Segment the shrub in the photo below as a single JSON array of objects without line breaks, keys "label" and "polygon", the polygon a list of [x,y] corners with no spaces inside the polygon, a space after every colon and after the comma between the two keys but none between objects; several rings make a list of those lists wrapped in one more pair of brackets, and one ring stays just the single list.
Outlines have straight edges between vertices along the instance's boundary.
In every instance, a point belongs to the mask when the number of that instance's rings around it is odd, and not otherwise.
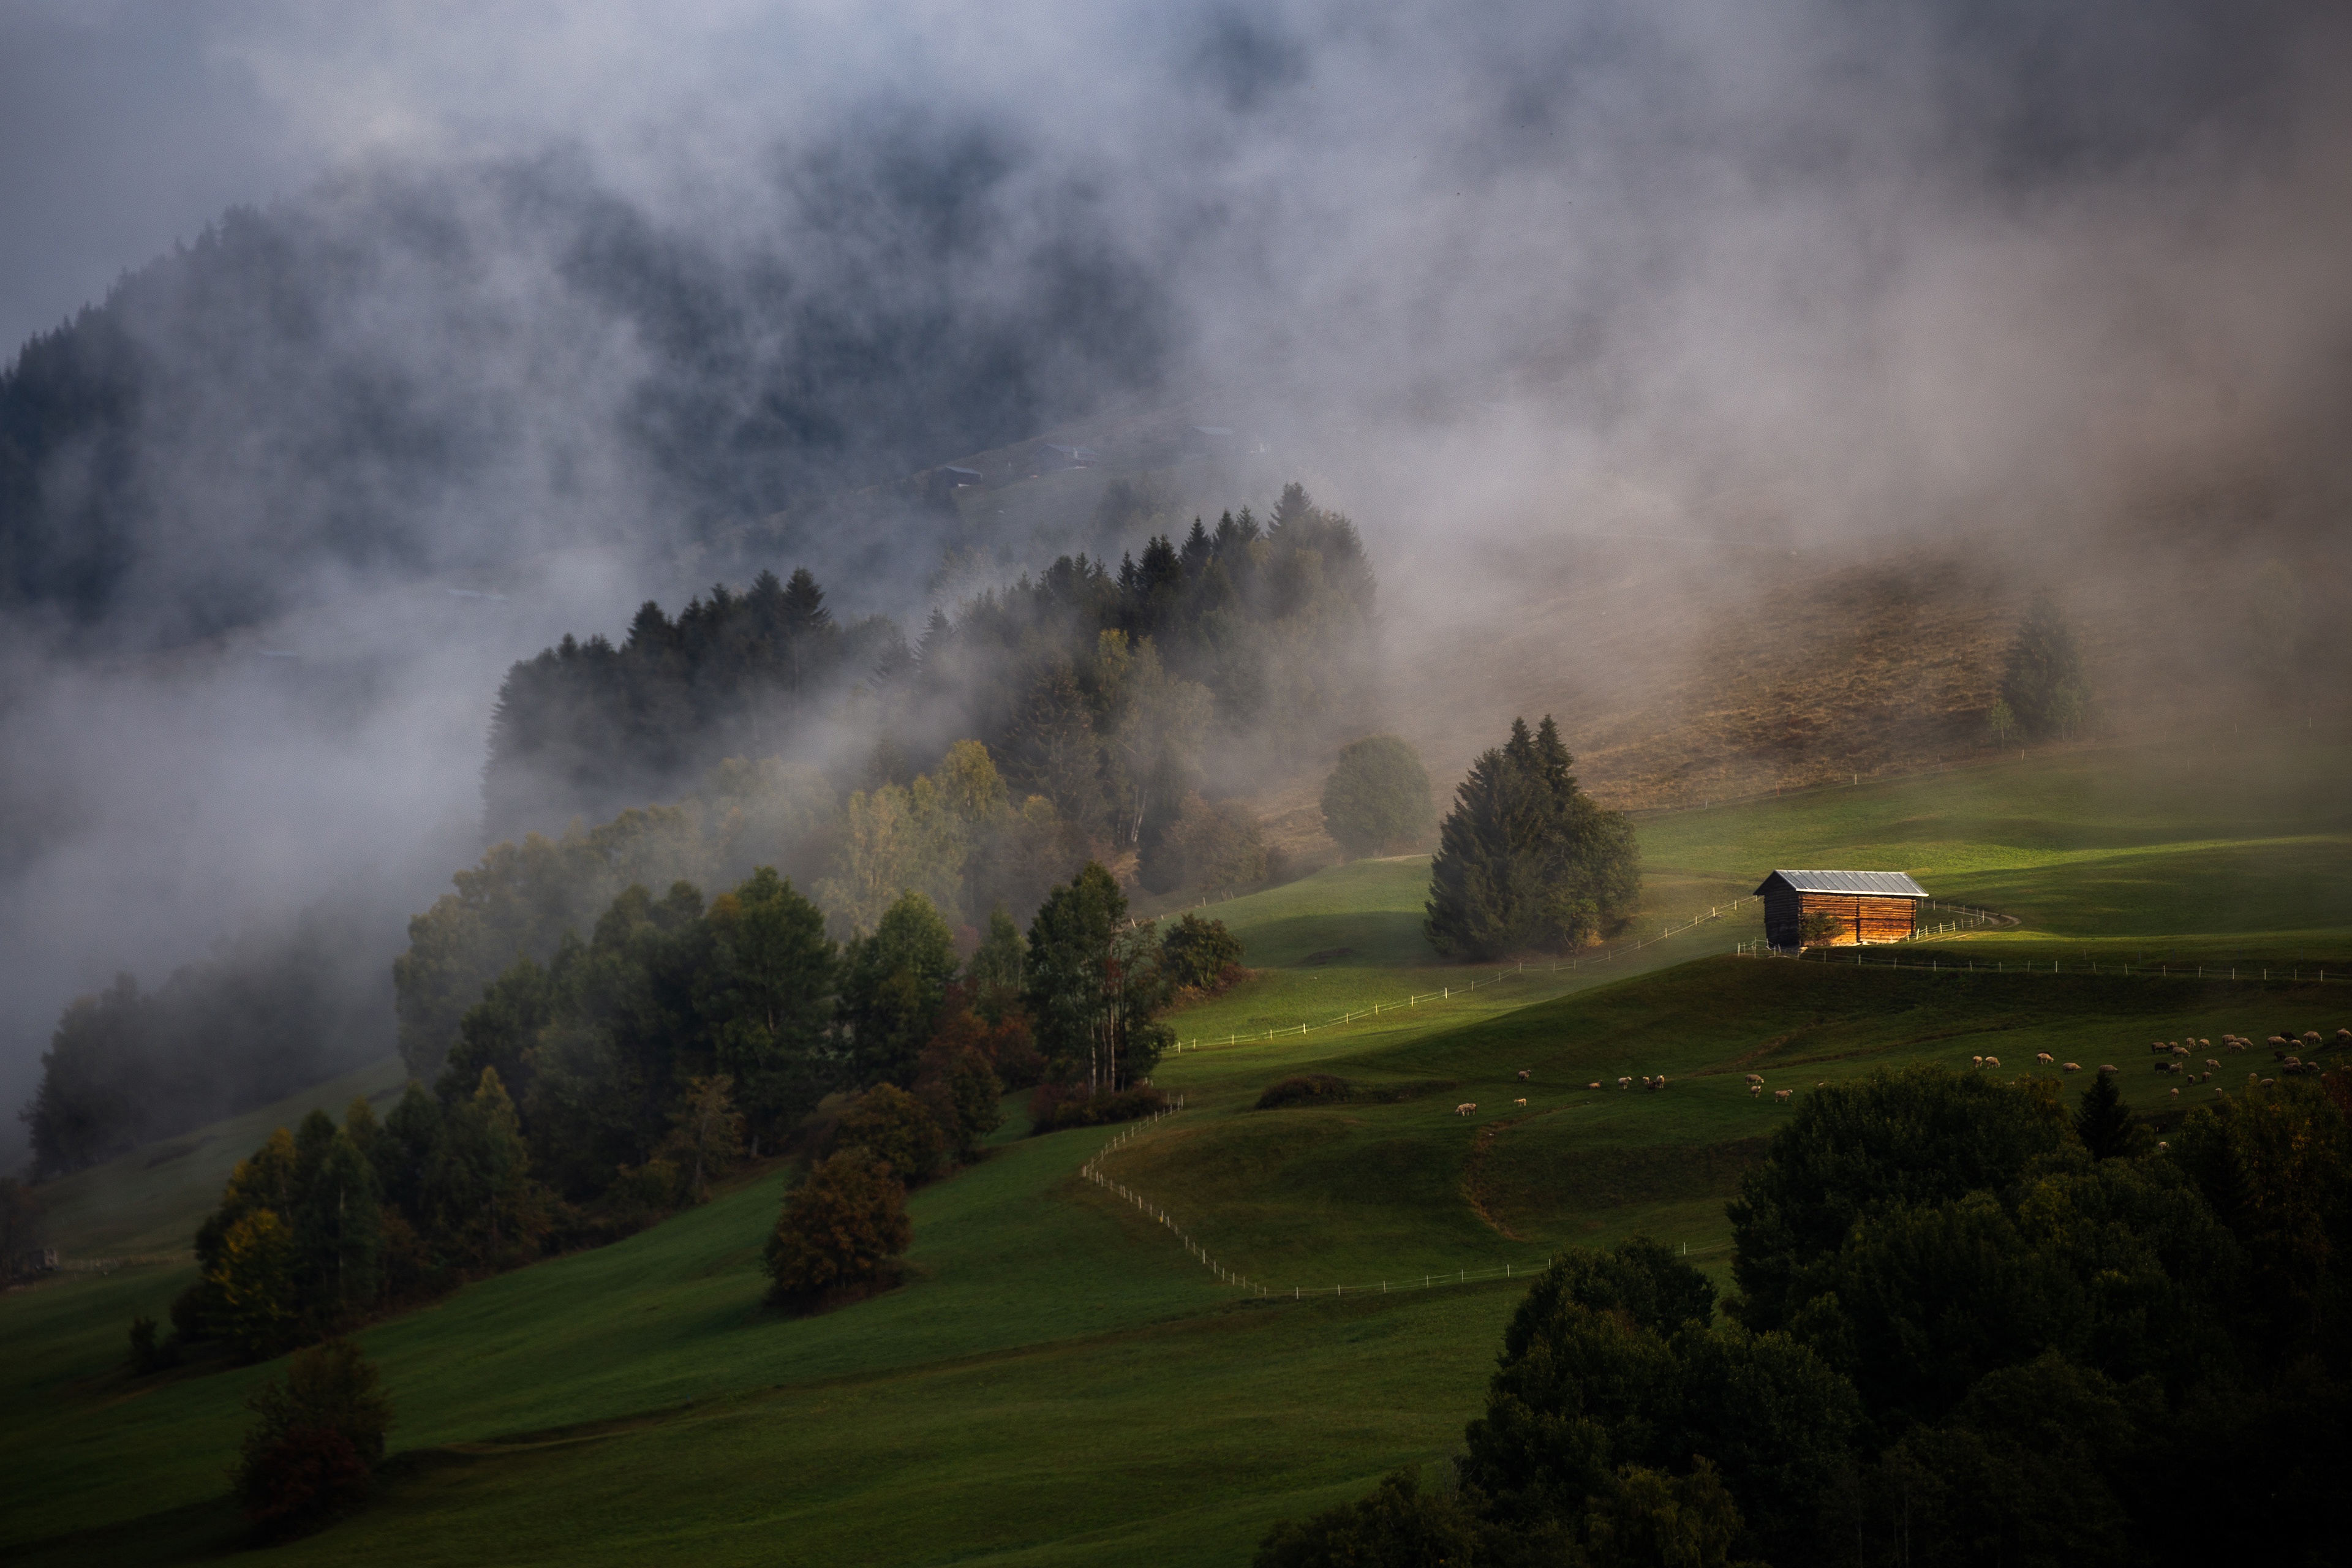
[{"label": "shrub", "polygon": [[1177,987],[1205,993],[1223,990],[1242,977],[1243,944],[1219,919],[1204,920],[1189,911],[1168,930],[1161,942],[1161,964]]},{"label": "shrub", "polygon": [[1349,1097],[1349,1087],[1344,1079],[1332,1075],[1318,1073],[1293,1076],[1278,1081],[1265,1090],[1255,1104],[1256,1109],[1265,1110],[1299,1103],[1328,1103],[1344,1100]]},{"label": "shrub", "polygon": [[1478,1521],[1448,1492],[1423,1492],[1412,1470],[1401,1468],[1385,1478],[1369,1497],[1335,1507],[1303,1522],[1281,1521],[1263,1540],[1253,1560],[1255,1568],[1381,1568],[1391,1564],[1467,1563],[1477,1560]]},{"label": "shrub", "polygon": [[245,1439],[233,1479],[240,1504],[257,1529],[272,1533],[351,1508],[364,1498],[383,1452],[383,1436],[393,1419],[392,1406],[381,1389],[379,1372],[350,1341],[335,1341],[298,1352],[289,1363],[284,1382],[268,1382],[247,1405],[258,1419]]},{"label": "shrub", "polygon": [[845,1148],[817,1164],[803,1184],[790,1194],[765,1247],[764,1265],[773,1282],[771,1299],[782,1305],[812,1305],[872,1285],[882,1274],[889,1259],[905,1251],[912,1240],[904,1187],[886,1163],[864,1146]]},{"label": "shrub", "polygon": [[130,1363],[134,1374],[146,1375],[178,1364],[181,1355],[180,1341],[176,1334],[158,1342],[158,1323],[152,1318],[142,1315],[135,1318],[129,1331]]},{"label": "shrub", "polygon": [[864,1092],[842,1115],[836,1128],[835,1147],[863,1146],[891,1167],[908,1184],[918,1184],[937,1175],[949,1152],[949,1133],[920,1100],[903,1089],[884,1082]]},{"label": "shrub", "polygon": [[1414,748],[1398,736],[1383,734],[1362,738],[1343,747],[1323,789],[1321,802],[1326,832],[1351,858],[1413,848],[1426,838],[1433,816],[1430,781]]},{"label": "shrub", "polygon": [[1073,1128],[1124,1122],[1157,1113],[1166,1108],[1166,1096],[1147,1085],[1119,1092],[1087,1094],[1082,1087],[1048,1084],[1040,1086],[1030,1100],[1031,1135],[1035,1136]]},{"label": "shrub", "polygon": [[1799,925],[1800,945],[1807,947],[1832,943],[1845,933],[1845,923],[1838,917],[1822,910],[1802,915]]},{"label": "shrub", "polygon": [[916,1094],[942,1129],[948,1130],[958,1159],[971,1159],[983,1140],[1001,1124],[1003,1087],[983,1053],[971,1046],[953,1043],[942,1037],[925,1048]]}]

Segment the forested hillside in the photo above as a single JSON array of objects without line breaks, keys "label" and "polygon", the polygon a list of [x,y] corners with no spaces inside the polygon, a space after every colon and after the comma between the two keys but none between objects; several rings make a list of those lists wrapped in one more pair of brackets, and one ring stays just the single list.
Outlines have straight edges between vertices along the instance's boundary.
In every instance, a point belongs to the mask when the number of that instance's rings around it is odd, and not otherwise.
[{"label": "forested hillside", "polygon": [[999,758],[1016,794],[1042,795],[1066,819],[1114,848],[1151,852],[1207,772],[1231,780],[1262,763],[1296,764],[1368,716],[1375,579],[1353,524],[1288,485],[1262,526],[1246,508],[1209,528],[1197,519],[1181,543],[1157,536],[1116,568],[1080,554],[933,614],[915,640],[877,616],[841,626],[805,568],[784,583],[765,573],[741,594],[721,585],[672,616],[646,603],[622,641],[569,639],[511,669],[500,693],[485,784],[489,827],[496,837],[667,797],[727,757],[874,758],[864,783],[899,784],[957,739],[979,739]]},{"label": "forested hillside", "polygon": [[[1099,389],[1150,382],[1163,357],[1162,304],[1145,274],[1097,235],[1083,201],[1066,197],[1041,236],[994,221],[1018,162],[985,138],[938,143],[885,132],[841,146],[813,145],[775,169],[779,225],[759,242],[735,247],[654,218],[564,156],[409,174],[358,174],[261,209],[233,209],[190,243],[124,277],[104,302],[28,343],[0,375],[0,605],[49,606],[111,638],[145,643],[250,623],[299,601],[314,572],[415,572],[508,562],[538,549],[643,534],[648,516],[690,538],[1024,435],[1080,410]],[[896,517],[919,557],[934,553],[949,522],[909,503]],[[899,248],[893,235],[929,228],[933,243]]]}]

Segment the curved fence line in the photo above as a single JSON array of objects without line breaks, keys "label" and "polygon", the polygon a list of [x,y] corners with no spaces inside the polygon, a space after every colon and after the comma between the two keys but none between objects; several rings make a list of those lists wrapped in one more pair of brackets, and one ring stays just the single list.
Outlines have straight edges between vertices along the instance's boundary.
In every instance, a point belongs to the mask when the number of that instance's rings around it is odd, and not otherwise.
[{"label": "curved fence line", "polygon": [[[1176,1106],[1128,1128],[1111,1139],[1080,1168],[1079,1175],[1129,1204],[1169,1231],[1202,1266],[1221,1283],[1243,1291],[1249,1299],[1302,1300],[1309,1297],[1343,1298],[1350,1289],[1360,1295],[1388,1294],[1454,1285],[1535,1277],[1557,1258],[1557,1254],[1546,1254],[1541,1262],[1528,1265],[1507,1262],[1500,1268],[1457,1268],[1449,1279],[1442,1270],[1403,1274],[1373,1282],[1276,1286],[1231,1268],[1197,1242],[1169,1212],[1137,1190],[1110,1177],[1102,1168],[1103,1159],[1184,1107],[1181,1099]],[[1694,1247],[1683,1244],[1681,1256],[1699,1256],[1722,1249],[1728,1242]]]},{"label": "curved fence line", "polygon": [[[1332,1028],[1400,1010],[1415,1008],[1422,1001],[1448,1001],[1455,989],[1469,994],[1479,988],[1526,973],[1531,966],[1521,962],[1459,987],[1443,986],[1438,993],[1409,994],[1406,1003],[1375,1003],[1371,1008],[1346,1011],[1340,1018],[1265,1029],[1249,1043],[1263,1043],[1295,1033],[1304,1037],[1314,1027]],[[1609,963],[1622,953],[1631,953],[1717,920],[1757,900],[1752,894],[1711,908],[1706,914],[1694,916],[1678,924],[1670,922],[1658,933],[1594,955],[1533,965],[1537,973],[1575,972],[1580,966]],[[1177,1041],[1177,1053],[1217,1047],[1212,1037]],[[1232,1031],[1223,1045],[1230,1047],[1243,1043],[1238,1031]]]},{"label": "curved fence line", "polygon": [[2352,984],[2352,969],[2315,967],[2314,976],[2302,976],[2302,965],[2187,963],[2176,965],[2166,960],[2155,964],[2110,962],[2103,966],[2095,958],[2070,964],[2063,961],[1954,959],[1944,963],[1945,954],[1931,955],[1929,963],[1904,964],[1898,952],[1869,957],[1857,948],[1849,961],[1845,950],[1816,949],[1821,957],[1806,955],[1801,962],[1908,970],[1915,973],[2002,974],[2011,973],[2043,974],[2074,973],[2118,977],[2239,982],[2244,984]]}]

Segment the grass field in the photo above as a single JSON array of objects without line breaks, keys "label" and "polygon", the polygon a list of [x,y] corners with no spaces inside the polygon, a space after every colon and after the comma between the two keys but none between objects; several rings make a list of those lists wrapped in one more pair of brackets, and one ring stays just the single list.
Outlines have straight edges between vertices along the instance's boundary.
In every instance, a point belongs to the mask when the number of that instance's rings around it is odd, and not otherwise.
[{"label": "grass field", "polygon": [[[2147,1039],[2352,1024],[2352,988],[2128,975],[1864,970],[1726,956],[1754,927],[1752,909],[1602,963],[1528,973],[1394,1013],[1387,1003],[1464,980],[1418,948],[1421,864],[1364,861],[1213,909],[1244,936],[1260,977],[1175,1019],[1186,1037],[1233,1039],[1169,1059],[1158,1079],[1187,1105],[1105,1159],[1226,1267],[1305,1300],[1244,1297],[1216,1280],[1164,1226],[1076,1175],[1108,1134],[1000,1135],[989,1160],[916,1194],[908,1284],[857,1307],[799,1321],[763,1312],[755,1257],[784,1182],[770,1171],[632,1240],[487,1281],[363,1335],[400,1407],[387,1485],[366,1514],[271,1554],[290,1563],[1235,1563],[1271,1521],[1351,1495],[1389,1467],[1442,1460],[1475,1408],[1516,1285],[1419,1286],[1424,1276],[1539,1263],[1555,1247],[1651,1233],[1722,1278],[1728,1258],[1721,1200],[1788,1109],[1747,1092],[1746,1072],[1796,1091],[1885,1066],[1999,1055],[2013,1077],[2034,1058],[2119,1063],[2137,1107],[2169,1111],[2171,1081],[2147,1074]],[[2196,766],[2092,752],[1645,820],[1653,920],[1738,895],[1774,865],[1906,868],[1939,894],[2003,909],[2021,923],[1935,947],[1954,954],[2352,950],[2341,751],[2315,751],[2255,770],[2263,788],[2217,799]],[[12,1563],[166,1562],[227,1552],[236,1537],[224,1481],[251,1390],[274,1369],[202,1366],[136,1380],[121,1365],[127,1321],[162,1309],[190,1275],[171,1264],[62,1278],[0,1298],[0,1550]],[[173,1252],[268,1125],[393,1086],[390,1066],[58,1184],[55,1217],[69,1254]],[[1268,1082],[1307,1068],[1346,1077],[1358,1098],[1312,1109],[1252,1110]],[[1616,1078],[1664,1073],[1664,1091],[1618,1090]],[[1322,1020],[1377,1003],[1381,1015],[1336,1027]]]}]

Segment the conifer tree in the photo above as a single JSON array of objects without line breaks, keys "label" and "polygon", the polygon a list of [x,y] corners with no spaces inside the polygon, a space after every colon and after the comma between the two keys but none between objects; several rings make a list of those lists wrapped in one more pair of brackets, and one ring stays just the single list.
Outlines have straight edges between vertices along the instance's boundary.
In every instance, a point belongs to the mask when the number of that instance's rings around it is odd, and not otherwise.
[{"label": "conifer tree", "polygon": [[1621,815],[1601,810],[1579,790],[1555,722],[1548,716],[1537,732],[1515,718],[1507,742],[1475,761],[1442,827],[1423,927],[1432,945],[1447,957],[1494,958],[1517,951],[1562,952],[1590,942],[1623,924],[1639,898],[1639,862],[1630,826]]},{"label": "conifer tree", "polygon": [[2002,699],[2028,733],[2037,738],[2067,738],[2077,732],[2087,715],[2089,695],[2077,642],[2053,595],[2045,591],[2035,596],[2008,651],[2002,682]]},{"label": "conifer tree", "polygon": [[2095,1161],[2132,1153],[2138,1140],[2127,1104],[2122,1100],[2116,1074],[2101,1070],[2084,1089],[2073,1122],[2077,1136]]}]

